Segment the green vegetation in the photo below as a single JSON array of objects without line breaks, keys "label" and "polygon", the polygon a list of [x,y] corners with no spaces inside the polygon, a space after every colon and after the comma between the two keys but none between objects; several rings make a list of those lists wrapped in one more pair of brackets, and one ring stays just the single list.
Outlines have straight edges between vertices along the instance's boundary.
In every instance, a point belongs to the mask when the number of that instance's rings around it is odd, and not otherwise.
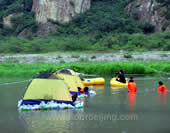
[{"label": "green vegetation", "polygon": [[[48,21],[56,25],[58,25],[56,30],[55,35],[84,35],[88,33],[89,34],[96,34],[96,36],[103,36],[103,34],[112,33],[114,32],[119,33],[125,32],[126,33],[134,33],[139,32],[141,31],[140,26],[137,22],[128,16],[124,10],[124,9],[127,4],[128,0],[127,1],[123,0],[119,1],[114,0],[93,0],[91,9],[84,14],[81,14],[75,18],[72,22],[64,24],[60,24],[60,23],[56,21],[50,20]],[[34,14],[31,10],[32,6],[32,0],[0,0],[0,7],[2,7],[0,10],[0,22],[2,25],[3,21],[3,17],[10,15],[8,14],[13,14],[15,15],[12,20],[13,24],[13,28],[11,29],[5,28],[1,25],[0,30],[1,28],[2,35],[6,36],[12,33],[17,35],[18,34],[23,30],[28,27],[31,28],[33,33],[37,32],[36,31],[36,23],[34,19]]]},{"label": "green vegetation", "polygon": [[81,14],[75,18],[72,22],[64,24],[65,25],[60,24],[60,26],[54,34],[57,35],[65,34],[66,35],[70,34],[74,35],[93,34],[98,38],[111,33],[131,33],[129,34],[135,33],[143,31],[142,30],[139,24],[132,18],[128,16],[124,9],[126,1],[124,0],[119,1],[107,0],[94,0],[96,1],[92,1],[92,6],[90,10],[83,14]]},{"label": "green vegetation", "polygon": [[[52,51],[75,51],[90,50],[105,51],[109,50],[114,51],[123,50],[132,51],[136,51],[159,50],[170,50],[170,32],[165,33],[161,33],[145,34],[146,33],[151,33],[154,31],[154,27],[152,25],[140,23],[133,18],[129,17],[124,9],[128,2],[132,1],[134,0],[93,0],[91,9],[86,12],[85,14],[81,14],[75,18],[72,22],[63,24],[50,20],[49,21],[57,26],[56,31],[48,36],[44,37],[38,36],[40,37],[32,36],[37,34],[36,33],[38,26],[34,18],[34,13],[31,12],[32,0],[0,0],[0,19],[0,53],[40,53]],[[3,17],[8,15],[12,13],[19,14],[12,18],[13,28],[8,28],[3,26],[2,23]],[[26,39],[16,37],[19,33],[29,27],[27,34]],[[169,4],[166,0],[164,6]],[[165,29],[168,24],[164,26]]]},{"label": "green vegetation", "polygon": [[30,77],[35,75],[39,73],[40,72],[49,72],[53,71],[57,69],[67,68],[75,70],[75,71],[87,74],[92,74],[109,75],[113,75],[118,71],[121,69],[125,70],[127,74],[156,74],[166,72],[170,73],[170,62],[166,61],[168,62],[162,61],[163,62],[151,61],[146,62],[138,61],[132,62],[128,61],[130,62],[121,62],[123,63],[117,62],[88,62],[70,63],[50,64],[5,64],[0,64],[0,76],[19,76]]},{"label": "green vegetation", "polygon": [[170,1],[168,0],[155,0],[159,3],[161,3],[154,8],[157,10],[161,9],[159,8],[164,8],[161,12],[162,17],[163,16],[168,20],[163,27],[162,30],[165,30],[170,23]]},{"label": "green vegetation", "polygon": [[166,51],[170,50],[170,32],[165,32],[167,33],[158,33],[147,35],[140,33],[142,34],[133,34],[131,35],[126,33],[109,35],[110,36],[105,36],[99,39],[96,39],[91,36],[71,36],[73,35],[67,36],[57,36],[41,37],[37,37],[31,40],[23,39],[25,38],[8,37],[4,38],[0,38],[0,52],[3,53],[39,53],[53,51],[70,51],[75,50],[73,51],[92,50],[99,50],[104,51],[108,50],[115,51],[123,49],[123,50],[134,51],[143,51],[156,49],[159,50],[166,50]]},{"label": "green vegetation", "polygon": [[[6,36],[13,35],[13,36],[17,35],[26,28],[28,27],[31,28],[35,33],[37,26],[37,24],[34,18],[34,14],[35,13],[31,12],[32,4],[32,0],[0,0],[0,33],[2,36]],[[3,24],[3,17],[5,17],[12,14],[13,14],[13,17],[11,18],[12,24],[14,26],[10,27],[4,27]]]},{"label": "green vegetation", "polygon": [[125,59],[126,57],[128,59],[129,58],[133,58],[131,53],[126,53],[123,55]]}]

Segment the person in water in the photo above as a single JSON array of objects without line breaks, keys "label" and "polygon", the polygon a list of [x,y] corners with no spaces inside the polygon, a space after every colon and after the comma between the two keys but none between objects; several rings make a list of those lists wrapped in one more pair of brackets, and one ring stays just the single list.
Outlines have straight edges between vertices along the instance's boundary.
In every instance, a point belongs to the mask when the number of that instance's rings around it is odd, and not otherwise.
[{"label": "person in water", "polygon": [[159,83],[158,92],[167,92],[168,91],[165,85],[164,85],[162,81],[160,81],[159,80],[158,85]]},{"label": "person in water", "polygon": [[88,96],[89,94],[89,88],[88,87],[82,88],[78,87],[78,94],[81,95]]},{"label": "person in water", "polygon": [[136,84],[133,77],[130,77],[130,80],[128,82],[128,92],[136,92],[137,90]]},{"label": "person in water", "polygon": [[84,88],[82,88],[78,87],[78,90],[79,94],[85,93],[84,92]]},{"label": "person in water", "polygon": [[116,79],[118,81],[124,83],[126,83],[126,80],[124,75],[124,71],[122,70],[121,70],[117,73],[115,74],[119,74],[118,75]]},{"label": "person in water", "polygon": [[90,88],[86,87],[84,89],[84,94],[87,98],[89,94],[89,89]]}]

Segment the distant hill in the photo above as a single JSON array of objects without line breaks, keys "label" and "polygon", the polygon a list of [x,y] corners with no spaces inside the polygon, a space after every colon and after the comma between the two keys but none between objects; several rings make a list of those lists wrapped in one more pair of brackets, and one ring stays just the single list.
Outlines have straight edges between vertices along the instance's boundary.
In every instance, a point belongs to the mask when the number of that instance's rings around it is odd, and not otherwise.
[{"label": "distant hill", "polygon": [[[100,50],[111,49],[118,50],[122,49],[129,50],[143,50],[150,49],[170,50],[169,33],[162,33],[158,34],[154,32],[170,32],[170,4],[169,0],[69,0],[65,1],[61,0],[0,0],[0,38],[2,38],[0,46],[3,52],[23,52],[32,52],[53,51],[62,49],[65,50]],[[17,39],[16,37],[22,38],[23,37],[28,40]],[[20,48],[23,44],[24,48]]]}]

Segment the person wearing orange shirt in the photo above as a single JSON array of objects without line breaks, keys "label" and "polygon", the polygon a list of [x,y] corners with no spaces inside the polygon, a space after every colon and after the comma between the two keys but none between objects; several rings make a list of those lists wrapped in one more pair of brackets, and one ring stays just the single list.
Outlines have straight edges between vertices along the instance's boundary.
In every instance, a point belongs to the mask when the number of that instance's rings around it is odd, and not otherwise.
[{"label": "person wearing orange shirt", "polygon": [[130,108],[130,109],[133,113],[135,111],[136,103],[136,90],[137,92],[136,84],[133,77],[130,77],[130,80],[128,82],[128,101],[129,103],[128,104]]},{"label": "person wearing orange shirt", "polygon": [[158,84],[159,84],[158,91],[159,92],[167,92],[168,91],[166,87],[163,83],[164,82],[159,81]]},{"label": "person wearing orange shirt", "polygon": [[130,77],[130,80],[128,82],[128,92],[136,92],[137,91],[136,84],[133,77]]},{"label": "person wearing orange shirt", "polygon": [[164,82],[159,81],[161,82],[158,82],[159,86],[158,88],[158,92],[159,96],[158,94],[159,98],[159,103],[164,106],[162,107],[165,108],[166,103],[165,105],[166,102],[166,97],[168,89],[166,87],[163,83]]},{"label": "person wearing orange shirt", "polygon": [[82,88],[78,87],[78,95],[83,95],[87,97],[89,94],[89,88],[88,87]]}]

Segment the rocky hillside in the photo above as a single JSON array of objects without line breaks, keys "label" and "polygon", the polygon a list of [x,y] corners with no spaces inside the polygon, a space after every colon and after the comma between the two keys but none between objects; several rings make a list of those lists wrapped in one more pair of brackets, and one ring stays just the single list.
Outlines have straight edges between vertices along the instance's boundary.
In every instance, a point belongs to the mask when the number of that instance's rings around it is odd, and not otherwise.
[{"label": "rocky hillside", "polygon": [[[31,36],[48,35],[52,32],[57,32],[57,35],[63,33],[72,34],[89,33],[93,34],[93,32],[97,33],[101,32],[102,34],[107,33],[135,33],[140,32],[149,33],[165,31],[170,31],[170,18],[169,7],[170,3],[166,0],[116,0],[0,0],[0,34],[5,36],[9,35],[26,36]],[[131,17],[131,18],[127,15],[126,10]]]},{"label": "rocky hillside", "polygon": [[[37,53],[55,51],[71,51],[98,50],[102,51],[111,50],[117,51],[121,50],[126,51],[131,51],[161,50],[170,51],[170,32],[159,32],[162,31],[169,31],[170,9],[169,10],[170,0],[90,0],[19,0],[0,0],[0,53]],[[161,33],[153,33],[156,31]],[[129,55],[127,55],[128,59]]]},{"label": "rocky hillside", "polygon": [[2,0],[0,2],[0,6],[2,7],[0,10],[0,28],[10,33],[14,32],[19,36],[23,36],[27,34],[42,35],[48,35],[51,31],[55,31],[56,27],[56,25],[52,24],[50,21],[61,23],[69,22],[71,20],[76,16],[83,13],[89,9],[91,5],[91,0],[12,0]]},{"label": "rocky hillside", "polygon": [[169,0],[165,1],[167,0],[133,0],[133,1],[129,3],[126,9],[127,9],[128,13],[138,21],[143,21],[149,25],[147,26],[151,25],[154,26],[154,30],[157,32],[166,31],[170,31],[170,16],[169,12],[170,8],[169,9],[170,3],[170,1]]},{"label": "rocky hillside", "polygon": [[48,19],[50,19],[54,21],[57,21],[61,23],[68,22],[76,15],[83,13],[89,9],[91,4],[91,0],[33,0],[33,2],[32,11],[35,12],[35,18],[37,22],[42,23],[47,23]]},{"label": "rocky hillside", "polygon": [[83,13],[89,9],[91,4],[91,0],[33,0],[32,4],[32,8],[31,11],[35,13],[34,16],[35,14],[34,18],[38,24],[37,25],[36,32],[32,32],[32,28],[26,28],[21,31],[18,35],[19,37],[32,35],[31,36],[47,35],[52,32],[55,32],[57,28],[57,24],[55,23],[59,23],[61,24],[66,23],[70,21],[77,15]]}]

